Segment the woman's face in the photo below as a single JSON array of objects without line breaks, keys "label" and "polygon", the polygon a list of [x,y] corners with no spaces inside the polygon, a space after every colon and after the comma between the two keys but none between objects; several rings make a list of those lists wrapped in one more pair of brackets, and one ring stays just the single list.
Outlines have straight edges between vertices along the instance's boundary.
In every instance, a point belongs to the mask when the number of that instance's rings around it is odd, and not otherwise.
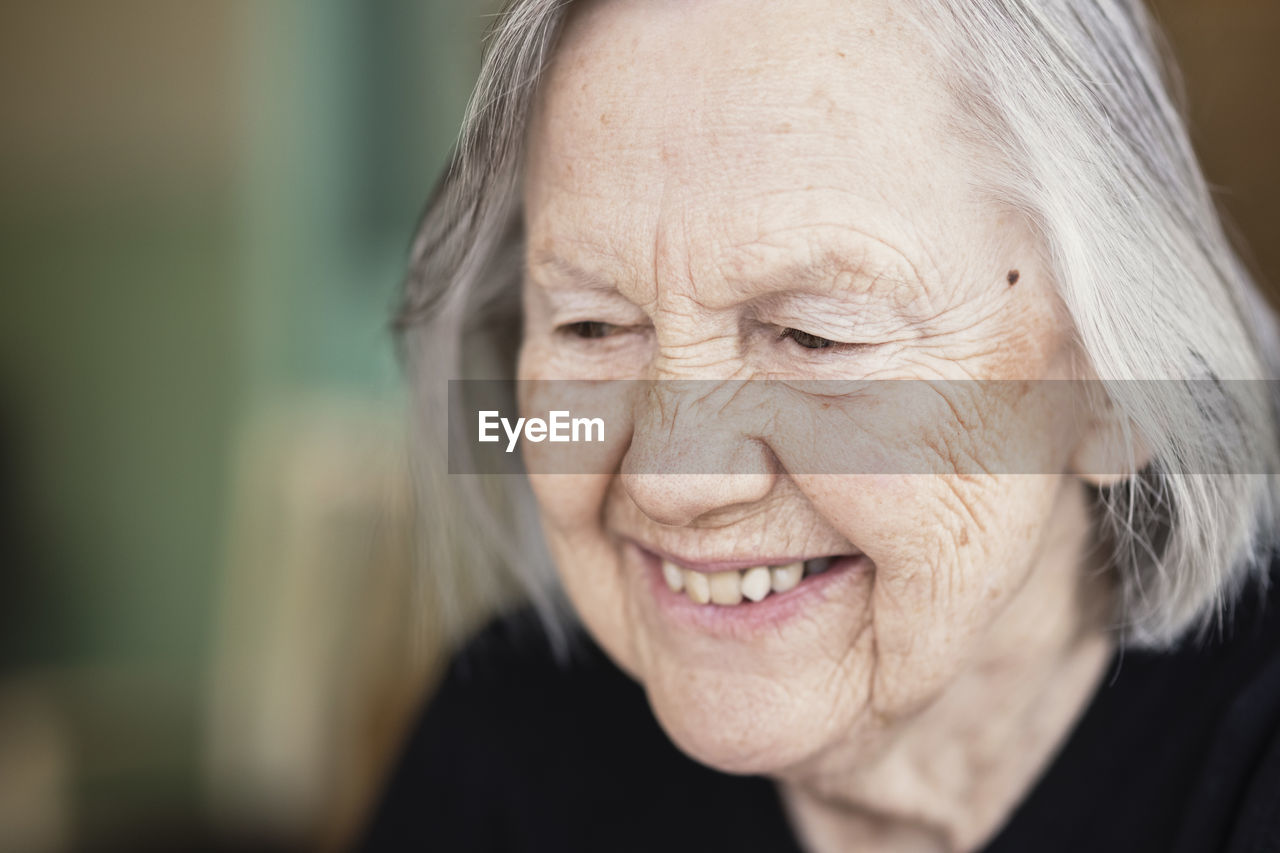
[{"label": "woman's face", "polygon": [[[576,10],[549,70],[529,132],[525,192],[527,249],[520,379],[659,379],[645,394],[624,385],[596,473],[533,475],[547,538],[569,597],[593,636],[644,688],[661,723],[685,752],[729,771],[783,773],[814,764],[851,745],[866,752],[980,666],[1035,653],[1037,632],[1072,623],[1078,552],[1086,531],[1079,480],[1066,475],[1077,436],[1046,382],[1007,383],[1018,404],[995,411],[949,380],[1042,380],[1071,376],[1070,334],[1036,245],[1021,221],[983,198],[973,184],[972,153],[958,140],[953,99],[931,72],[929,50],[886,5],[820,2],[709,1],[686,3],[594,3]],[[814,390],[799,380],[920,379],[951,418],[886,432],[832,427],[856,418],[858,401]],[[768,427],[778,419],[708,417],[705,403],[719,383],[755,380],[784,384],[789,430]],[[834,473],[819,461],[835,447],[854,451],[878,443],[927,460],[929,473]],[[995,457],[1014,444],[1040,475],[1000,474]],[[677,401],[661,380],[712,380],[705,395]],[[699,473],[662,474],[664,456],[703,459]],[[798,562],[818,570],[824,557],[835,561],[788,590]],[[525,445],[534,467],[542,445]]]}]

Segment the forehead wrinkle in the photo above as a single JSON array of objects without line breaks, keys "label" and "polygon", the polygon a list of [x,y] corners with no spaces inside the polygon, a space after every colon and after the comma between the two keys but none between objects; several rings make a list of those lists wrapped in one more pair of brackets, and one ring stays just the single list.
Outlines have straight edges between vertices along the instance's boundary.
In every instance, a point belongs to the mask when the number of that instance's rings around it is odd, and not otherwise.
[{"label": "forehead wrinkle", "polygon": [[[853,294],[870,295],[883,288],[897,294],[909,287],[912,292],[895,298],[901,308],[914,300],[923,284],[916,275],[905,277],[892,274],[884,264],[868,260],[865,253],[826,248],[813,259],[788,261],[745,274],[730,274],[725,281],[742,300],[764,305],[787,295],[842,296]],[[607,294],[623,294],[623,287],[612,276],[585,268],[549,249],[532,251],[528,267],[539,285],[549,290],[586,290]],[[730,307],[713,304],[719,301],[700,299],[696,279],[690,277],[695,292],[683,294],[675,293],[657,283],[657,292],[649,295],[660,302],[679,301],[682,296],[707,309]]]},{"label": "forehead wrinkle", "polygon": [[556,254],[552,249],[533,250],[528,263],[528,271],[546,274],[538,276],[540,283],[552,289],[573,288],[612,292],[616,292],[618,288],[610,278],[600,273],[586,269]]},{"label": "forehead wrinkle", "polygon": [[802,294],[822,296],[840,296],[854,294],[871,294],[885,286],[897,292],[905,287],[920,291],[926,286],[915,265],[894,250],[893,255],[909,271],[908,275],[895,274],[895,266],[870,257],[871,248],[837,248],[827,246],[810,258],[787,260],[753,269],[749,261],[736,263],[728,282],[739,293],[758,294],[758,299],[787,294]]},{"label": "forehead wrinkle", "polygon": [[625,265],[614,270],[603,272],[588,268],[559,254],[552,248],[531,249],[525,268],[528,278],[544,289],[550,291],[584,291],[604,296],[619,297],[636,306],[648,311],[656,297],[650,285],[634,286],[636,278],[628,272]]}]

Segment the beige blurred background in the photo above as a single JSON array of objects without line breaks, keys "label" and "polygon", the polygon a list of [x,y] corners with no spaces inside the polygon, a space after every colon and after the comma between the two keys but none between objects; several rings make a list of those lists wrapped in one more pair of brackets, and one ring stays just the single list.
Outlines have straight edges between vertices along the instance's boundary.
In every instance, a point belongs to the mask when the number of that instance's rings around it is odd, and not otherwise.
[{"label": "beige blurred background", "polygon": [[[493,0],[8,0],[0,6],[0,248],[5,267],[0,325],[0,850],[183,848],[292,850],[342,847],[356,826],[439,659],[438,639],[414,580],[402,424],[405,403],[386,323],[414,220],[456,133]],[[1280,5],[1273,0],[1163,0],[1155,5],[1184,67],[1197,144],[1222,201],[1268,286],[1280,281],[1280,96]]]}]

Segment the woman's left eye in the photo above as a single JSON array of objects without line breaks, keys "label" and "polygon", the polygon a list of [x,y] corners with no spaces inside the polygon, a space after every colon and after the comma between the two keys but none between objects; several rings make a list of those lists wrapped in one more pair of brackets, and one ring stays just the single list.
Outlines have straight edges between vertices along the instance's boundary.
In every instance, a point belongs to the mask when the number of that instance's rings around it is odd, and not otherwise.
[{"label": "woman's left eye", "polygon": [[783,329],[779,335],[780,339],[790,339],[800,346],[807,349],[824,349],[836,346],[838,342],[815,335],[796,328],[789,327]]},{"label": "woman's left eye", "polygon": [[612,324],[601,321],[580,321],[559,326],[558,331],[572,337],[584,339],[596,339],[608,337],[617,331],[618,327]]}]

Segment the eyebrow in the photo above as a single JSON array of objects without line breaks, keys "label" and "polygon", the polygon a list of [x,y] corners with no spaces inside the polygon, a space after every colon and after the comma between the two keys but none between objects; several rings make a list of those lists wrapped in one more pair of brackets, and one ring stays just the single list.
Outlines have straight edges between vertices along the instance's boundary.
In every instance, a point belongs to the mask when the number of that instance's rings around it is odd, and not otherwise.
[{"label": "eyebrow", "polygon": [[[866,248],[859,251],[842,251],[826,248],[813,260],[788,262],[753,275],[730,278],[729,283],[736,288],[760,289],[768,292],[797,291],[814,291],[821,284],[835,284],[843,275],[865,282],[869,291],[879,282],[895,284],[922,283],[914,267],[906,258],[899,258],[911,272],[909,279],[889,274],[894,266],[868,261]],[[596,291],[617,291],[617,286],[609,277],[583,268],[549,250],[536,250],[528,265],[529,270],[550,270],[556,280],[563,281],[570,285]],[[840,290],[855,290],[848,286]],[[545,284],[554,286],[554,280]]]},{"label": "eyebrow", "polygon": [[537,250],[533,255],[528,264],[529,271],[546,269],[553,273],[555,280],[545,283],[554,286],[556,280],[565,281],[575,286],[598,291],[617,291],[616,284],[607,277],[598,273],[584,269],[549,250]]},{"label": "eyebrow", "polygon": [[733,284],[746,284],[772,291],[812,291],[823,285],[832,285],[842,280],[865,283],[865,287],[842,286],[841,291],[872,291],[878,283],[906,284],[920,281],[914,267],[904,258],[899,259],[911,272],[910,278],[903,278],[896,270],[896,265],[872,259],[867,249],[841,250],[826,248],[812,260],[789,262],[763,271],[757,274],[734,281]]}]

